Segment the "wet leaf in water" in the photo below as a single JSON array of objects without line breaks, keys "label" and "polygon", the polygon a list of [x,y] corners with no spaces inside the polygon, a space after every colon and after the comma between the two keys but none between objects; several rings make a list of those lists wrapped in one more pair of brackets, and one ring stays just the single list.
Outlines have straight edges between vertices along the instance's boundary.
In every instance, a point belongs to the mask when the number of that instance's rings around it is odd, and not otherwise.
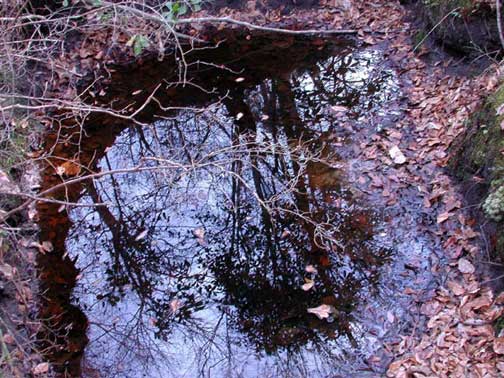
[{"label": "wet leaf in water", "polygon": [[177,299],[175,299],[171,301],[169,305],[170,307],[170,309],[173,314],[176,313],[181,306],[182,304],[181,300]]},{"label": "wet leaf in water", "polygon": [[139,235],[138,233],[138,236],[136,236],[135,241],[138,241],[144,239],[147,234],[148,234],[148,230],[146,230],[142,231]]},{"label": "wet leaf in water", "polygon": [[201,246],[205,246],[206,245],[205,236],[205,230],[202,228],[200,227],[193,230],[193,234],[196,238],[198,242]]},{"label": "wet leaf in water", "polygon": [[335,106],[331,106],[331,110],[336,113],[342,113],[347,111],[348,109],[347,107],[339,105],[333,105]]},{"label": "wet leaf in water", "polygon": [[316,274],[318,272],[316,268],[312,265],[307,265],[305,269],[306,272]]},{"label": "wet leaf in water", "polygon": [[308,291],[312,288],[313,288],[315,282],[314,281],[309,279],[305,279],[306,283],[301,286],[304,291]]},{"label": "wet leaf in water", "polygon": [[320,320],[329,318],[330,314],[335,313],[336,311],[334,307],[330,305],[324,304],[323,304],[319,306],[314,308],[308,308],[306,312],[316,315]]}]

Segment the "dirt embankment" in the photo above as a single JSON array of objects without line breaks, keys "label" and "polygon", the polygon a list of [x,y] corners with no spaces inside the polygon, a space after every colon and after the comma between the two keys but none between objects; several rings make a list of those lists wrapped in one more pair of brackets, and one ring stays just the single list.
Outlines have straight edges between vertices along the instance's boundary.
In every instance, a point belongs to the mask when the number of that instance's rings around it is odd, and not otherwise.
[{"label": "dirt embankment", "polygon": [[[501,85],[495,92],[484,101],[478,110],[474,112],[468,120],[465,132],[458,139],[452,148],[451,171],[461,181],[467,203],[480,223],[480,229],[485,236],[486,250],[493,259],[500,262],[504,257],[504,131],[503,121],[504,87]],[[416,20],[419,25],[416,41],[419,45],[426,41],[433,42],[458,58],[461,57],[473,64],[477,61],[480,71],[503,53],[499,38],[495,5],[495,1],[441,0],[415,0],[406,2],[421,16]]]},{"label": "dirt embankment", "polygon": [[486,0],[406,0],[415,10],[415,14],[419,15],[416,20],[423,24],[416,37],[418,44],[429,37],[437,43],[453,53],[465,55],[474,58],[480,58],[488,54],[494,56],[498,54],[501,48],[499,38],[495,6],[495,2]]}]

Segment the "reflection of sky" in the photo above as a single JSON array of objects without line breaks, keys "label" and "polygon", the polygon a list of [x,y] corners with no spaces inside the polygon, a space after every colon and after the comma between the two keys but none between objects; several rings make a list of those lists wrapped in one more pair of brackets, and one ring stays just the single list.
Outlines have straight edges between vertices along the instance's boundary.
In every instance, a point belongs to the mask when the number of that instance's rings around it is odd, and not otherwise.
[{"label": "reflection of sky", "polygon": [[[79,257],[78,266],[84,271],[74,294],[90,320],[90,343],[86,352],[87,365],[99,370],[104,377],[168,377],[326,377],[355,363],[354,369],[380,344],[377,335],[368,332],[365,313],[361,309],[349,323],[359,346],[356,353],[346,337],[332,338],[320,331],[315,339],[308,340],[296,351],[280,348],[270,355],[259,349],[237,327],[236,307],[226,303],[226,289],[217,283],[212,267],[218,265],[231,241],[228,224],[230,209],[237,205],[244,215],[247,228],[238,230],[248,237],[254,233],[249,229],[262,227],[261,213],[250,191],[242,192],[237,202],[230,197],[230,176],[208,164],[208,168],[189,172],[180,169],[101,178],[95,185],[103,201],[115,204],[110,209],[115,219],[121,221],[123,236],[134,243],[136,236],[147,230],[145,238],[141,240],[148,252],[143,255],[133,248],[126,250],[129,258],[139,265],[152,287],[150,309],[141,301],[130,284],[110,283],[107,271],[120,256],[114,256],[111,242],[112,234],[94,210],[75,208],[71,215],[76,222],[66,243],[69,254]],[[346,105],[356,120],[365,109],[379,112],[396,93],[392,71],[377,69],[381,55],[368,51],[326,59],[312,70],[300,73],[292,79],[297,112],[314,133],[310,137],[319,142],[323,132],[339,126],[328,108],[333,105]],[[192,159],[209,162],[208,157],[229,145],[232,120],[223,106],[218,106],[200,115],[182,111],[175,121],[158,120],[153,127],[144,129],[145,143],[141,141],[136,129],[126,129],[99,165],[103,169],[120,169],[142,164],[157,164],[141,158],[155,156],[186,163]],[[166,315],[170,319],[169,331],[157,338],[159,315],[156,310],[170,311],[166,303],[179,298],[183,306],[202,301],[206,307],[193,309],[189,317]],[[335,260],[337,283],[343,286],[350,278],[363,281],[371,275],[367,270],[357,271],[355,263],[346,255]],[[276,148],[283,151],[289,147],[286,134],[272,132],[273,125],[257,121],[256,142],[277,140]],[[300,252],[291,248],[284,252],[286,261],[293,262],[297,286],[303,283],[305,261],[299,257]],[[267,257],[267,246],[256,245],[256,253],[250,269],[253,274],[264,274],[266,282],[276,280],[271,271],[261,271],[261,258]],[[278,193],[286,190],[284,181],[265,170],[275,160],[269,156],[265,156],[263,170],[268,181],[266,189]],[[372,290],[365,287],[354,295],[364,308],[379,311],[382,298],[372,298]],[[260,119],[263,104],[259,89],[248,92],[249,104],[256,119]],[[342,198],[340,212],[348,214],[362,206]],[[372,236],[362,243],[391,247],[392,240]],[[199,244],[192,234],[197,227],[205,228],[207,246]],[[246,184],[254,186],[250,168],[242,172]],[[296,202],[289,193],[280,197],[287,205]],[[373,219],[374,233],[382,232],[384,225]],[[246,167],[250,158],[245,152],[238,160]],[[236,258],[244,267],[250,259],[244,254]],[[302,308],[321,304],[302,302],[302,292],[298,289]],[[234,157],[233,153],[217,154],[215,159]],[[262,240],[263,234],[257,231],[251,243]],[[91,202],[90,196],[84,196],[80,202]],[[193,303],[187,299],[189,294],[194,296]],[[317,86],[314,78],[318,79],[322,87]],[[271,90],[272,82],[268,79],[267,85]],[[219,119],[220,127],[215,124],[215,118]],[[292,174],[292,164],[286,168]]]}]

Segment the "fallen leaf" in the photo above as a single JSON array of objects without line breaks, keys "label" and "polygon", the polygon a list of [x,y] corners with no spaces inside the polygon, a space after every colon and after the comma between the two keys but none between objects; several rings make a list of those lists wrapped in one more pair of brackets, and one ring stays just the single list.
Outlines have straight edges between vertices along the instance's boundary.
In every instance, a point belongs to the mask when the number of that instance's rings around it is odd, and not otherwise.
[{"label": "fallen leaf", "polygon": [[460,258],[458,262],[458,268],[460,272],[465,273],[474,273],[475,269],[471,262],[464,258]]},{"label": "fallen leaf", "polygon": [[4,335],[3,340],[4,343],[12,345],[13,344],[15,344],[15,340],[13,336],[10,334],[8,333]]},{"label": "fallen leaf", "polygon": [[205,230],[202,228],[200,227],[193,230],[193,234],[196,238],[201,239],[203,239],[205,235]]},{"label": "fallen leaf", "polygon": [[331,110],[337,113],[342,113],[347,111],[348,109],[347,107],[339,105],[333,105],[335,106],[331,106]]},{"label": "fallen leaf", "polygon": [[394,146],[389,149],[389,155],[395,164],[402,164],[406,163],[407,160],[405,156],[402,152],[397,146]]},{"label": "fallen leaf", "polygon": [[169,305],[172,313],[176,313],[180,307],[181,307],[182,303],[180,299],[175,299],[171,301]]},{"label": "fallen leaf", "polygon": [[309,308],[308,307],[307,312],[315,315],[320,319],[327,319],[330,315],[331,313],[335,313],[336,311],[334,307],[330,305],[324,304],[323,304],[319,306],[314,308]]},{"label": "fallen leaf", "polygon": [[33,368],[32,371],[33,374],[38,375],[47,373],[49,369],[49,363],[45,362],[44,363],[40,363]]},{"label": "fallen leaf", "polygon": [[452,291],[454,295],[458,296],[464,294],[465,292],[465,290],[462,285],[454,281],[448,281],[447,284],[448,288]]},{"label": "fallen leaf", "polygon": [[494,340],[493,345],[494,352],[498,354],[504,354],[504,337],[499,337]]},{"label": "fallen leaf", "polygon": [[148,232],[148,230],[145,230],[143,231],[139,234],[138,235],[135,239],[135,241],[138,241],[144,239]]},{"label": "fallen leaf", "polygon": [[437,216],[437,224],[440,224],[444,222],[448,219],[453,215],[453,213],[447,212],[443,212]]},{"label": "fallen leaf", "polygon": [[15,268],[8,264],[3,264],[1,265],[0,266],[0,271],[7,280],[11,280],[14,276],[15,272]]},{"label": "fallen leaf", "polygon": [[302,290],[307,291],[308,291],[312,288],[313,288],[315,282],[314,281],[309,279],[305,279],[306,283],[301,286]]},{"label": "fallen leaf", "polygon": [[307,265],[305,269],[306,272],[316,274],[318,272],[316,268],[312,265]]}]

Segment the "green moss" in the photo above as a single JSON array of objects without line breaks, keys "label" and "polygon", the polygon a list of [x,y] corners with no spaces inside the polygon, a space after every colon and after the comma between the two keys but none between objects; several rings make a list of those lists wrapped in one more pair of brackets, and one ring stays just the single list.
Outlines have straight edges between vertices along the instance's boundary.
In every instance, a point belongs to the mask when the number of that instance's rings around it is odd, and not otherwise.
[{"label": "green moss", "polygon": [[486,219],[497,223],[492,239],[496,241],[493,249],[495,257],[504,258],[504,227],[502,227],[504,220],[504,134],[500,124],[504,121],[504,114],[500,115],[497,113],[504,113],[504,110],[499,110],[500,106],[504,108],[504,84],[497,89],[493,95],[489,96],[479,110],[473,113],[466,123],[466,131],[464,135],[458,142],[458,146],[453,146],[457,149],[453,155],[456,159],[451,162],[451,167],[457,177],[462,180],[471,193],[470,203],[480,203]]},{"label": "green moss", "polygon": [[504,133],[501,129],[500,125],[504,120],[504,115],[497,115],[497,110],[500,106],[504,106],[504,85],[502,85],[493,95],[489,97],[482,108],[473,114],[467,123],[467,132],[464,142],[464,164],[459,166],[459,177],[462,179],[468,179],[474,175],[485,176],[491,184],[492,189],[496,189],[504,178],[504,156],[501,151],[504,147]]}]

